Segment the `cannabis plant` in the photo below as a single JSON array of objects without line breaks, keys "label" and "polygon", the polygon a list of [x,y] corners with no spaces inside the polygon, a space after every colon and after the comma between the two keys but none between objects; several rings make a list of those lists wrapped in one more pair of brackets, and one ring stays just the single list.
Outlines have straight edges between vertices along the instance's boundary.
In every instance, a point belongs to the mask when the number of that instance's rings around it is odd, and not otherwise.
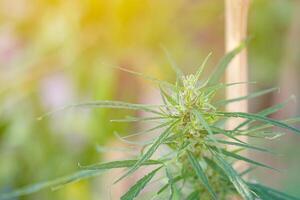
[{"label": "cannabis plant", "polygon": [[[48,187],[56,189],[73,182],[102,174],[108,170],[118,168],[125,168],[125,172],[114,183],[121,181],[131,176],[141,168],[149,167],[150,172],[141,178],[122,196],[120,200],[130,200],[144,196],[142,190],[151,183],[156,182],[151,188],[152,193],[146,199],[195,200],[223,200],[235,198],[250,200],[258,199],[265,200],[294,200],[298,198],[283,193],[243,177],[256,166],[276,170],[272,167],[249,158],[241,154],[241,150],[257,151],[265,153],[273,153],[268,149],[252,145],[240,139],[240,136],[246,136],[250,138],[259,138],[267,140],[275,139],[283,135],[279,132],[271,129],[277,127],[299,134],[300,131],[290,124],[300,121],[296,118],[281,121],[272,119],[267,116],[278,111],[284,107],[287,102],[281,103],[266,109],[256,114],[240,112],[227,112],[223,110],[226,104],[256,97],[273,91],[276,89],[269,89],[234,99],[215,100],[216,93],[226,88],[239,84],[250,84],[248,83],[220,83],[219,81],[231,59],[245,47],[244,43],[225,56],[220,62],[210,77],[203,77],[202,73],[209,56],[203,62],[195,74],[184,75],[181,70],[172,64],[177,76],[176,82],[173,84],[166,81],[162,81],[131,71],[126,71],[151,80],[157,85],[161,93],[163,105],[151,105],[137,104],[115,101],[100,101],[83,103],[69,106],[67,107],[100,107],[136,110],[150,113],[145,117],[127,117],[123,119],[114,119],[113,122],[156,122],[157,125],[147,130],[124,137],[117,135],[122,141],[142,146],[140,153],[137,157],[85,166],[79,165],[80,169],[77,173],[51,181],[40,183],[19,189],[11,193],[1,195],[0,199],[9,199],[17,196],[26,195]],[[149,133],[159,131],[160,135],[143,143],[134,142],[127,137]],[[229,118],[241,118],[246,119],[233,129],[226,129],[224,125]],[[238,171],[232,166],[236,161],[249,163],[250,168],[243,171]],[[237,148],[228,148],[230,145]],[[162,147],[167,150],[161,151]],[[154,180],[155,176],[160,177]]]}]

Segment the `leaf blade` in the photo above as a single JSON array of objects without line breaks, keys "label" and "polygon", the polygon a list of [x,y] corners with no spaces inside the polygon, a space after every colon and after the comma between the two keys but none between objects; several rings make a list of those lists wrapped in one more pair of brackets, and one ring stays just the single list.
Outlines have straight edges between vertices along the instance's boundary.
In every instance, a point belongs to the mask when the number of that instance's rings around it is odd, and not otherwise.
[{"label": "leaf blade", "polygon": [[195,157],[191,152],[187,150],[186,152],[187,152],[188,157],[189,161],[193,168],[198,178],[208,191],[211,195],[213,199],[217,200],[218,199],[216,194],[209,183],[208,177],[206,175],[200,164],[199,164],[197,159]]},{"label": "leaf blade", "polygon": [[277,88],[270,88],[265,90],[264,90],[248,94],[248,95],[243,96],[231,99],[221,100],[214,103],[215,106],[221,106],[225,105],[239,101],[251,99],[261,96],[263,96],[264,95],[275,91],[279,89]]},{"label": "leaf blade", "polygon": [[300,130],[281,121],[276,120],[262,116],[262,115],[250,113],[236,112],[217,112],[214,114],[225,117],[229,117],[244,118],[253,120],[263,122],[282,128],[293,131],[294,132],[298,134],[300,134]]},{"label": "leaf blade", "polygon": [[237,173],[232,167],[232,166],[227,163],[222,157],[217,154],[214,155],[216,155],[215,157],[218,165],[222,168],[224,172],[232,183],[238,192],[244,199],[249,200],[254,200],[253,196],[248,186],[244,181]]},{"label": "leaf blade", "polygon": [[161,167],[159,167],[148,174],[142,178],[127,191],[121,198],[121,200],[132,200],[139,195],[139,194],[144,188],[151,180],[159,169],[161,169]]},{"label": "leaf blade", "polygon": [[209,86],[214,84],[219,81],[219,80],[227,67],[233,58],[239,53],[246,47],[247,41],[245,41],[240,44],[240,45],[230,52],[224,56],[218,64],[215,70],[210,77],[208,83]]}]

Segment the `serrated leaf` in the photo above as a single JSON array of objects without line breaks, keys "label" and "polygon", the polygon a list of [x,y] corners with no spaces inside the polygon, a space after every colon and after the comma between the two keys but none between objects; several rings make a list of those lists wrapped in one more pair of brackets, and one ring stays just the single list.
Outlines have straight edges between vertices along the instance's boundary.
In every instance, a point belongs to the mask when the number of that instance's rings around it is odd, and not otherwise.
[{"label": "serrated leaf", "polygon": [[[263,116],[267,116],[271,114],[275,113],[285,107],[289,100],[286,101],[282,103],[280,103],[265,109],[259,112],[258,114]],[[253,122],[253,120],[249,120],[251,119],[247,120],[239,125],[234,129],[234,131],[238,130],[243,127],[247,125],[250,125],[251,122]]]},{"label": "serrated leaf", "polygon": [[[90,165],[84,166],[80,165],[81,168],[91,170],[98,170],[107,169],[122,168],[126,168],[134,166],[138,161],[139,160],[124,160],[120,161],[115,161],[103,163],[98,163]],[[142,166],[154,165],[163,164],[163,162],[158,160],[148,160],[143,163],[142,162]]]},{"label": "serrated leaf", "polygon": [[139,194],[144,188],[151,180],[159,169],[161,169],[161,167],[154,170],[142,178],[128,190],[128,192],[124,194],[121,198],[121,200],[132,200],[139,195]]},{"label": "serrated leaf", "polygon": [[16,198],[22,196],[31,194],[47,188],[58,189],[68,184],[70,184],[81,180],[84,179],[96,176],[101,174],[105,171],[103,170],[82,170],[73,174],[56,179],[55,180],[42,182],[24,187],[14,191],[7,193],[0,194],[0,199],[3,200]]},{"label": "serrated leaf", "polygon": [[233,83],[221,83],[214,85],[206,87],[201,88],[201,92],[206,93],[206,94],[209,93],[216,92],[218,90],[232,86],[244,84],[253,84],[257,82],[235,82]]},{"label": "serrated leaf", "polygon": [[164,105],[154,105],[136,104],[119,101],[113,101],[105,100],[101,101],[94,101],[86,102],[75,104],[70,105],[66,106],[54,111],[50,112],[47,113],[39,117],[38,120],[40,120],[57,112],[68,109],[72,108],[85,107],[104,108],[116,108],[121,109],[136,110],[140,110],[160,115],[162,114],[154,109]]},{"label": "serrated leaf", "polygon": [[295,197],[279,191],[262,185],[260,184],[248,183],[249,187],[259,196],[261,200],[296,200],[300,200],[300,198]]},{"label": "serrated leaf", "polygon": [[167,118],[165,117],[137,117],[127,116],[126,118],[120,119],[113,119],[109,121],[112,122],[127,122],[125,123],[132,122],[137,122],[148,121],[159,120],[163,120]]},{"label": "serrated leaf", "polygon": [[159,125],[152,128],[146,130],[140,131],[139,132],[128,135],[121,137],[124,139],[140,135],[148,133],[154,131],[158,129],[160,129],[166,126],[170,125],[170,122],[165,122],[167,123],[163,123]]},{"label": "serrated leaf", "polygon": [[300,134],[300,130],[281,121],[280,121],[262,116],[258,114],[247,113],[239,112],[216,112],[215,114],[219,116],[230,117],[242,118],[249,119],[253,120],[267,123],[281,128],[287,129],[294,132],[298,134]]},{"label": "serrated leaf", "polygon": [[153,143],[145,154],[136,162],[134,166],[131,167],[129,171],[128,171],[116,181],[114,182],[116,183],[118,182],[127,176],[131,174],[137,170],[145,161],[151,158],[151,157],[155,152],[160,145],[163,144],[164,140],[168,137],[173,127],[177,122],[176,120],[175,122],[168,127]]},{"label": "serrated leaf", "polygon": [[271,153],[273,153],[271,154],[275,153],[267,149],[254,146],[246,143],[242,143],[229,141],[217,139],[217,142],[223,144],[236,146],[243,147],[243,148],[255,150],[263,152]]},{"label": "serrated leaf", "polygon": [[[264,125],[260,125],[253,127],[255,128],[251,128],[245,131],[246,135],[247,133],[258,132],[264,129],[272,128],[276,125],[270,124],[262,124]],[[300,121],[300,117],[296,117],[298,118],[293,118],[286,120],[280,121],[283,123],[288,124],[292,124],[299,123]]]},{"label": "serrated leaf", "polygon": [[218,106],[227,105],[227,104],[239,101],[246,100],[247,98],[247,100],[251,99],[264,95],[275,91],[279,89],[277,88],[269,88],[271,89],[261,90],[263,91],[254,92],[244,96],[236,98],[223,100],[218,101],[214,103],[214,106]]},{"label": "serrated leaf", "polygon": [[187,150],[186,152],[187,152],[188,157],[189,161],[193,168],[198,178],[211,195],[213,199],[217,200],[218,199],[216,194],[209,183],[208,177],[206,175],[204,171],[198,161],[195,157],[191,152]]},{"label": "serrated leaf", "polygon": [[[242,133],[241,131],[234,131],[222,129],[215,126],[211,126],[211,128],[215,135],[216,134],[223,134],[224,136],[228,136],[227,137],[240,143],[246,143],[244,142],[234,136],[237,135],[238,135]],[[216,140],[215,141],[216,143]]]},{"label": "serrated leaf", "polygon": [[224,172],[232,183],[236,189],[239,194],[246,200],[254,200],[253,196],[248,186],[244,181],[232,167],[232,166],[225,161],[222,157],[217,154],[215,154],[215,158],[218,165],[222,168]]},{"label": "serrated leaf", "polygon": [[208,83],[209,86],[216,84],[220,79],[227,67],[234,57],[239,53],[246,47],[247,41],[245,41],[240,44],[240,45],[230,52],[224,56],[218,64],[216,68],[210,77]]},{"label": "serrated leaf", "polygon": [[[270,169],[277,171],[280,171],[276,169],[267,165],[261,163],[245,157],[240,155],[233,152],[228,151],[224,149],[221,149],[221,151],[223,155],[231,157],[236,159],[240,161],[248,162],[248,163],[256,165],[262,167]],[[213,147],[212,147],[213,149],[215,148]]]}]

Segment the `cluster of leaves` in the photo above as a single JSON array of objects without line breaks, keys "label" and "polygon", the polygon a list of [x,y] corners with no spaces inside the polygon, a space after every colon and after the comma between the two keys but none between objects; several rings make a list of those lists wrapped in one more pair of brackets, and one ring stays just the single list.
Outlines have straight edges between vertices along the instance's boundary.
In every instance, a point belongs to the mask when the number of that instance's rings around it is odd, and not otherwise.
[{"label": "cluster of leaves", "polygon": [[[266,109],[256,114],[239,112],[226,112],[221,110],[226,104],[246,99],[254,98],[276,90],[276,88],[262,91],[234,99],[214,101],[215,94],[222,89],[239,84],[249,84],[247,83],[219,83],[219,80],[232,58],[244,48],[244,43],[224,57],[208,79],[200,81],[201,76],[209,56],[204,61],[195,74],[186,76],[173,63],[172,65],[177,75],[175,84],[145,76],[136,72],[126,71],[145,77],[159,84],[163,105],[151,105],[135,104],[113,101],[99,101],[72,105],[76,107],[86,106],[138,110],[150,113],[149,117],[130,117],[112,121],[119,122],[158,122],[158,125],[150,129],[124,137],[117,135],[121,140],[128,143],[142,145],[142,153],[133,160],[122,160],[105,163],[99,163],[87,166],[79,166],[83,168],[77,173],[58,179],[29,186],[8,194],[0,195],[0,199],[7,199],[18,196],[30,194],[46,187],[59,188],[67,184],[83,179],[98,175],[110,169],[119,168],[127,168],[127,172],[114,182],[116,183],[131,175],[142,167],[149,166],[156,168],[136,182],[120,199],[125,200],[131,200],[136,198],[146,186],[152,182],[155,175],[162,175],[161,182],[158,189],[152,193],[152,199],[169,199],[173,200],[180,199],[194,200],[199,199],[205,200],[210,199],[229,199],[236,195],[247,200],[259,199],[264,200],[296,200],[296,198],[265,186],[245,180],[243,176],[253,170],[252,165],[272,169],[272,167],[243,156],[239,152],[244,149],[258,151],[266,153],[273,153],[267,149],[251,145],[239,139],[240,136],[245,136],[266,139],[274,139],[284,135],[279,132],[271,131],[274,126],[300,134],[300,131],[290,124],[300,121],[299,117],[282,121],[271,119],[266,116],[281,110],[288,102],[281,103]],[[142,144],[127,140],[128,137],[152,132],[161,131],[159,136]],[[230,118],[244,118],[245,120],[235,128],[230,130],[224,128],[224,123]],[[243,172],[239,172],[232,167],[235,161],[248,162],[252,166]],[[169,153],[161,154],[153,161],[154,155],[161,146],[167,147]],[[233,150],[227,149],[228,145],[238,147]],[[259,123],[252,126],[253,122]]]}]

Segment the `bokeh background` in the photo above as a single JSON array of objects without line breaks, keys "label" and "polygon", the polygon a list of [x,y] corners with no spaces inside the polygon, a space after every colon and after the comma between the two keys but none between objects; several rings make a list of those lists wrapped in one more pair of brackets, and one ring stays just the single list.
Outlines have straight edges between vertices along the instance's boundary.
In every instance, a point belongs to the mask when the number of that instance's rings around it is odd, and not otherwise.
[{"label": "bokeh background", "polygon": [[[105,109],[83,110],[67,110],[38,121],[37,117],[50,110],[54,110],[68,104],[89,100],[121,100],[133,102],[153,102],[158,101],[155,89],[149,82],[116,69],[120,67],[131,69],[163,79],[172,80],[174,76],[160,46],[165,46],[173,56],[180,67],[187,73],[192,72],[210,51],[214,53],[207,67],[209,73],[224,53],[224,3],[220,0],[87,0],[0,0],[0,191],[4,192],[21,186],[71,173],[76,170],[78,162],[87,164],[115,158],[114,154],[107,154],[97,150],[97,145],[115,146],[117,142],[112,131],[126,132],[134,130],[135,126],[108,122],[112,118],[117,118],[128,114],[127,112]],[[251,112],[255,112],[275,103],[283,101],[293,94],[299,99],[281,112],[273,116],[278,119],[299,114],[300,70],[300,0],[253,0],[249,17],[249,34],[254,38],[249,46],[249,67],[250,79],[259,83],[251,87],[251,91],[277,86],[281,88],[280,93],[274,93],[250,102]],[[252,177],[279,189],[300,197],[300,157],[299,138],[288,135],[279,141],[262,144],[273,148],[282,155],[274,158],[264,155],[250,155],[284,170],[281,174],[263,170],[257,170]],[[57,200],[107,199],[108,188],[104,186],[107,181],[101,177],[76,183],[54,192],[47,190],[19,199],[26,200],[30,199]]]}]

